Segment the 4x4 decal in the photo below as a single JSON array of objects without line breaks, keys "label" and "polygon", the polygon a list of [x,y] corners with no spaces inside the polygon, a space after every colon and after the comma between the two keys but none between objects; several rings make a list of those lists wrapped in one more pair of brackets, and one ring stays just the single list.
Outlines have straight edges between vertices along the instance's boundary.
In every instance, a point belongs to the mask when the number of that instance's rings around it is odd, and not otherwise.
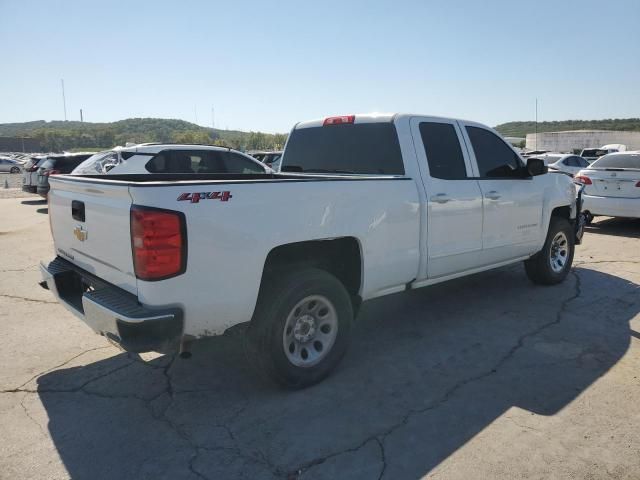
[{"label": "4x4 decal", "polygon": [[226,202],[233,197],[232,196],[230,191],[225,191],[221,192],[204,192],[182,193],[177,199],[177,201],[189,201],[192,203],[198,203],[202,200],[210,199],[213,200],[219,200],[223,202]]}]

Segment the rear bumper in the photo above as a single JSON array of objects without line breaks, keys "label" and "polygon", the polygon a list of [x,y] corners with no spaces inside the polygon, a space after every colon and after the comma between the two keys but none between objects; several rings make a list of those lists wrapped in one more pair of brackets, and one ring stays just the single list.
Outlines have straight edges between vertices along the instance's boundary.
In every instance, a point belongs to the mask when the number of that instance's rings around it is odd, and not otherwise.
[{"label": "rear bumper", "polygon": [[156,351],[165,353],[174,350],[178,347],[183,331],[183,313],[181,309],[173,307],[151,308],[140,305],[136,296],[117,287],[103,281],[63,259],[58,257],[47,265],[41,262],[42,286],[50,290],[62,305],[82,320],[97,333],[104,335],[127,351],[138,352]]},{"label": "rear bumper", "polygon": [[29,193],[36,193],[37,191],[37,187],[32,185],[23,185],[22,187],[22,191]]},{"label": "rear bumper", "polygon": [[36,189],[36,193],[41,196],[46,197],[48,196],[48,193],[50,189],[49,185],[45,185],[47,186],[37,186]]},{"label": "rear bumper", "polygon": [[626,198],[606,197],[590,195],[583,195],[583,211],[587,211],[594,215],[600,215],[616,217],[640,218],[640,198],[635,199],[631,198]]}]

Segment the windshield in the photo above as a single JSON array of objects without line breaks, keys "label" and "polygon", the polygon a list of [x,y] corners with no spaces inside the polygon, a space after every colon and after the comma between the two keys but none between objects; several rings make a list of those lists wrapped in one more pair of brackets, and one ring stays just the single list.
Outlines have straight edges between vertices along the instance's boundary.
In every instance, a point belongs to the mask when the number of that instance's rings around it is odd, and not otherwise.
[{"label": "windshield", "polygon": [[580,156],[585,157],[597,157],[605,155],[607,152],[606,150],[598,149],[584,149],[581,154]]},{"label": "windshield", "polygon": [[601,157],[591,164],[589,168],[598,168],[602,169],[611,168],[636,169],[640,169],[640,153],[636,154],[622,154],[614,153],[612,154],[608,154]]},{"label": "windshield", "polygon": [[364,123],[360,124],[346,124],[294,129],[291,135],[281,161],[281,171],[299,171],[313,173],[383,174],[388,175],[404,175],[404,168],[395,126],[391,123]]},{"label": "windshield", "polygon": [[121,161],[120,157],[116,151],[103,151],[105,152],[100,152],[88,158],[75,168],[71,173],[73,175],[105,174],[112,168],[122,162]]}]

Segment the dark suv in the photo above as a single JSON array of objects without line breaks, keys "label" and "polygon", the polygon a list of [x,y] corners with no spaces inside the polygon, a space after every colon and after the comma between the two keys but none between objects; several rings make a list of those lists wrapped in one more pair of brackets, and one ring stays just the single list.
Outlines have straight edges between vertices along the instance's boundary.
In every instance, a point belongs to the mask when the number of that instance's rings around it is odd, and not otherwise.
[{"label": "dark suv", "polygon": [[50,188],[48,179],[50,175],[59,174],[68,174],[81,163],[93,155],[92,153],[79,153],[75,154],[53,155],[48,156],[46,160],[39,165],[37,173],[37,194],[46,198]]}]

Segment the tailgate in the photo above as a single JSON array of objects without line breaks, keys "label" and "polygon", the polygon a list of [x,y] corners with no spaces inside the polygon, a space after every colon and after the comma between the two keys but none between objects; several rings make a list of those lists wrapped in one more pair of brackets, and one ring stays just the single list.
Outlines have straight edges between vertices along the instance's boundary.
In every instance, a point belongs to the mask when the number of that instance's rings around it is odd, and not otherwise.
[{"label": "tailgate", "polygon": [[73,180],[63,177],[53,176],[49,178],[51,189],[49,193],[49,215],[56,253],[65,259],[100,278],[133,294],[137,294],[137,287],[132,258],[130,228],[130,215],[131,199],[128,186],[124,184],[104,183],[100,181]]},{"label": "tailgate", "polygon": [[629,198],[640,198],[640,170],[610,170],[588,169],[581,171],[591,179],[593,185],[588,185],[585,189],[585,194],[608,197]]}]

